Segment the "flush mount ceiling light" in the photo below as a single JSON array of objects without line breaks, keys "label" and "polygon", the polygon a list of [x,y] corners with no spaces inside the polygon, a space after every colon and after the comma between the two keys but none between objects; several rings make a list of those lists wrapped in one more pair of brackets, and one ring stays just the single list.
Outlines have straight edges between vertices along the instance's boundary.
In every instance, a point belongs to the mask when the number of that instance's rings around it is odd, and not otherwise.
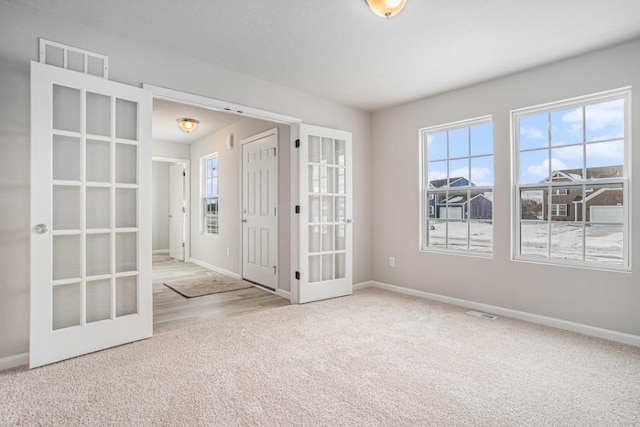
[{"label": "flush mount ceiling light", "polygon": [[374,13],[379,16],[387,19],[394,16],[400,12],[405,6],[407,0],[365,0],[366,2]]},{"label": "flush mount ceiling light", "polygon": [[178,118],[177,121],[179,125],[182,130],[188,133],[190,133],[196,130],[200,121],[195,119],[189,118]]}]

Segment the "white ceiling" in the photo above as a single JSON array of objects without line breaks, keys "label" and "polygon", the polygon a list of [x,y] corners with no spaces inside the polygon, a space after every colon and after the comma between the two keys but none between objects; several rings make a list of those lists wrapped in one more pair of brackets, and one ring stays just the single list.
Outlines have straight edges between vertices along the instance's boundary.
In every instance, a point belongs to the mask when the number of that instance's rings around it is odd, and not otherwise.
[{"label": "white ceiling", "polygon": [[405,11],[389,21],[379,18],[369,11],[364,0],[227,0],[48,0],[6,0],[13,4],[95,27],[104,31],[190,56],[223,67],[266,80],[272,81],[367,110],[373,110],[452,89],[571,56],[640,36],[640,0],[408,0]]},{"label": "white ceiling", "polygon": [[[155,140],[183,143],[189,144],[209,134],[225,127],[243,118],[241,116],[209,110],[197,107],[162,100],[154,99],[153,106],[152,138]],[[201,121],[195,132],[187,133],[180,129],[176,120],[178,118],[193,118]]]}]

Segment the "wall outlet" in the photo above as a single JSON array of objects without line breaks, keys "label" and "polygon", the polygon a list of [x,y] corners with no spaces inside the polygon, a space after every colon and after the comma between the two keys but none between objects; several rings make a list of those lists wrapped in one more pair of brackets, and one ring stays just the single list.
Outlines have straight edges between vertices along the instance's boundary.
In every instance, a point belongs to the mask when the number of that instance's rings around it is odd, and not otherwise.
[{"label": "wall outlet", "polygon": [[227,256],[230,256],[230,249],[231,248],[227,247],[226,252]]},{"label": "wall outlet", "polygon": [[389,266],[391,267],[395,267],[395,257],[391,256],[393,257],[389,257]]}]

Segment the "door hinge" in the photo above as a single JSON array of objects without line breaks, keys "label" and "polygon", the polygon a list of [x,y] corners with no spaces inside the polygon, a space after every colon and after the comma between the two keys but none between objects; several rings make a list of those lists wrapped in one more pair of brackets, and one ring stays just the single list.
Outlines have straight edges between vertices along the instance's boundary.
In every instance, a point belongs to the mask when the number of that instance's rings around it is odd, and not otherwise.
[{"label": "door hinge", "polygon": [[277,271],[277,266],[273,266],[274,275],[276,275]]},{"label": "door hinge", "polygon": [[183,169],[183,174],[182,172],[183,177],[186,177],[186,170]]},{"label": "door hinge", "polygon": [[300,146],[300,139],[296,139],[295,142],[295,148],[299,148]]},{"label": "door hinge", "polygon": [[274,207],[274,216],[277,216],[277,209],[278,208]]},{"label": "door hinge", "polygon": [[300,205],[296,205],[295,208],[295,212],[296,214],[300,214]]},{"label": "door hinge", "polygon": [[181,212],[186,213],[186,209],[183,205],[182,210],[183,211]]},{"label": "door hinge", "polygon": [[275,147],[273,147],[274,152],[273,153],[274,157],[277,157],[277,148]]},{"label": "door hinge", "polygon": [[185,242],[182,242],[182,246],[184,249],[185,245]]},{"label": "door hinge", "polygon": [[295,278],[296,280],[300,280],[300,273],[301,272],[297,271],[295,273]]}]

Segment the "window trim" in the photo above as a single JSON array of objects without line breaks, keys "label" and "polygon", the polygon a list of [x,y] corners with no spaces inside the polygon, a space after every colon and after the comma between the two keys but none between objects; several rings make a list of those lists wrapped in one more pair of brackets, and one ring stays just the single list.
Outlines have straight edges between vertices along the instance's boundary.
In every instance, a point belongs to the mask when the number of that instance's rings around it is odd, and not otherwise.
[{"label": "window trim", "polygon": [[[628,86],[620,88],[538,105],[516,109],[510,111],[511,147],[511,261],[570,267],[585,269],[631,273],[632,267],[632,249],[631,244],[632,226],[631,222],[632,190],[632,158],[631,151],[632,129],[631,103],[632,97],[632,88]],[[535,257],[520,254],[521,241],[520,230],[521,222],[519,204],[519,192],[528,188],[538,188],[543,187],[550,188],[567,186],[567,183],[531,184],[519,184],[520,169],[519,160],[519,132],[518,121],[520,117],[537,113],[542,113],[574,107],[582,107],[593,104],[597,104],[620,99],[624,100],[624,129],[623,140],[624,152],[623,177],[617,178],[598,179],[597,182],[582,181],[580,185],[584,186],[602,184],[622,184],[624,205],[623,214],[623,263],[619,265],[611,265],[584,260],[569,260]],[[589,144],[584,141],[580,145]],[[583,237],[583,252],[584,250],[584,235]]]},{"label": "window trim", "polygon": [[[220,167],[220,161],[218,152],[214,152],[200,158],[200,199],[199,204],[200,230],[200,234],[205,237],[218,238],[220,233],[220,213],[219,209],[220,187],[220,175],[219,171]],[[206,162],[212,158],[216,158],[218,163],[217,170],[218,173],[217,178],[217,193],[215,196],[205,195],[206,181]],[[205,202],[209,199],[216,199],[218,208],[218,225],[216,233],[211,233],[207,231],[205,215]]]},{"label": "window trim", "polygon": [[[429,190],[427,171],[425,165],[426,154],[425,143],[425,137],[426,133],[435,133],[441,131],[453,130],[457,128],[469,127],[480,124],[491,123],[493,129],[493,115],[486,115],[473,118],[431,126],[423,127],[418,130],[418,142],[419,154],[418,158],[419,166],[418,182],[419,186],[419,201],[418,248],[419,252],[457,255],[487,259],[493,259],[495,254],[495,225],[494,221],[495,215],[495,185],[489,186],[460,187],[464,189],[491,190],[493,197],[494,208],[492,213],[491,248],[491,252],[486,253],[477,251],[443,248],[436,248],[425,246],[428,231],[426,226],[426,222],[429,218],[429,209],[426,207],[430,200],[428,196]],[[495,133],[492,132],[493,136],[492,141],[492,151],[491,156],[494,163],[494,181],[495,179]],[[472,156],[470,152],[468,156],[462,158],[467,159],[474,157],[482,157],[486,155],[476,156]],[[453,160],[458,159],[448,157],[444,160]],[[486,222],[489,220],[477,220],[477,222]]]}]

